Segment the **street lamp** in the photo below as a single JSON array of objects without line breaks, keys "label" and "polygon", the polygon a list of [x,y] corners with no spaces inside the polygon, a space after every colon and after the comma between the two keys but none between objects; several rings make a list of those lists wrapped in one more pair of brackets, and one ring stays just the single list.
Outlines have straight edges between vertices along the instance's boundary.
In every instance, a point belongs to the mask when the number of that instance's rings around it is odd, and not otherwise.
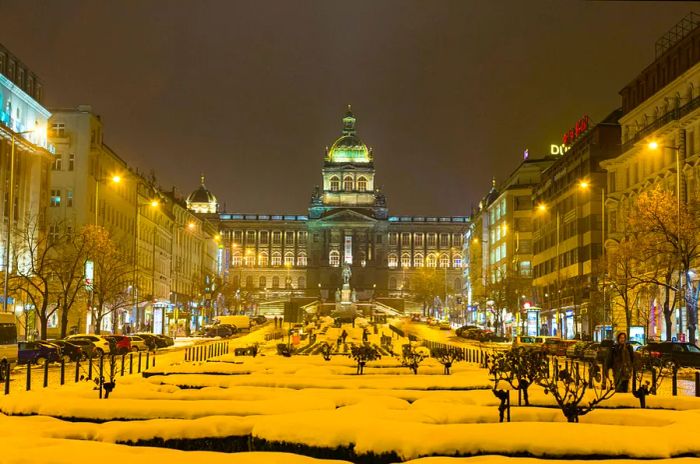
[{"label": "street lamp", "polygon": [[8,214],[6,245],[4,260],[4,267],[5,273],[4,277],[3,300],[3,312],[7,312],[8,296],[9,271],[11,244],[11,238],[13,230],[14,210],[14,185],[15,149],[16,137],[22,135],[31,134],[38,130],[36,124],[34,129],[20,132],[11,132],[10,178],[8,196],[9,209]]}]

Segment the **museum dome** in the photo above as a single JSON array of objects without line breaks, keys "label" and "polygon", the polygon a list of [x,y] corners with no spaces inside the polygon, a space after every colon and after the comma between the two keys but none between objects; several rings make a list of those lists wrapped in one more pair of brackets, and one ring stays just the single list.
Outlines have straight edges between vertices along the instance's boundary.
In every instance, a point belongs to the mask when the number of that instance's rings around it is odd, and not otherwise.
[{"label": "museum dome", "polygon": [[195,190],[187,197],[186,201],[188,209],[198,213],[216,213],[218,205],[216,197],[206,188],[204,175],[201,175],[199,188]]},{"label": "museum dome", "polygon": [[343,118],[343,127],[342,134],[332,145],[327,151],[326,157],[326,161],[332,163],[362,163],[364,164],[371,163],[372,159],[371,151],[367,147],[359,138],[356,134],[356,118],[351,109],[349,104],[348,109]]}]

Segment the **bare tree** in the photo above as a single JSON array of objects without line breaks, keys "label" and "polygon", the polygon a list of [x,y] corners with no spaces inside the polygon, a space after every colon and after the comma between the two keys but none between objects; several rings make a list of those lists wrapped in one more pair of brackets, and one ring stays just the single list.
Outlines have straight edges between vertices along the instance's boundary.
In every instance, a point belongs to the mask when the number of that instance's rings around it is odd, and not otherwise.
[{"label": "bare tree", "polygon": [[[627,333],[629,337],[629,329],[632,323],[633,311],[637,287],[642,283],[638,277],[639,273],[638,265],[639,261],[638,256],[638,251],[635,247],[634,242],[624,239],[606,253],[606,257],[608,268],[608,275],[606,284],[614,297],[613,301],[615,306],[619,309],[618,313],[622,313]],[[617,313],[613,310],[613,314]]]}]

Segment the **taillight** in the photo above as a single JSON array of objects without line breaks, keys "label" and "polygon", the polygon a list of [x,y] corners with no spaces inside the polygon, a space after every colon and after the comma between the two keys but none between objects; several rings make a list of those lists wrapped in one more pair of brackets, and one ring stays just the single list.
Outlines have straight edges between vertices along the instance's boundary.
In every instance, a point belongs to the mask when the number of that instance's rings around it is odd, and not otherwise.
[{"label": "taillight", "polygon": [[651,357],[660,358],[662,354],[661,352],[655,351],[651,351],[650,354]]}]

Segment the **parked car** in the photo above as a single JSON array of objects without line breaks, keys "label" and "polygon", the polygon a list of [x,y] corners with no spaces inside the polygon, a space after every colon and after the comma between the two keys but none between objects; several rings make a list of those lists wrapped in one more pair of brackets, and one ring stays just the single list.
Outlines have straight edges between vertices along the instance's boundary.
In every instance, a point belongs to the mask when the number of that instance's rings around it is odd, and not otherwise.
[{"label": "parked car", "polygon": [[114,353],[119,355],[127,353],[131,351],[131,342],[128,336],[120,335],[107,335],[103,337],[109,341],[113,341],[115,345]]},{"label": "parked car", "polygon": [[[73,362],[84,359],[85,354],[81,346],[74,341],[70,342],[65,340],[51,340],[50,343],[60,348],[60,355],[65,361],[69,361]],[[86,342],[91,345],[91,342]]]},{"label": "parked car", "polygon": [[132,335],[138,336],[142,338],[146,344],[149,350],[153,351],[157,349],[158,347],[157,339],[155,335],[147,333],[136,333]]},{"label": "parked car", "polygon": [[588,346],[592,344],[592,342],[582,341],[577,341],[577,342],[568,347],[566,351],[566,357],[573,359],[583,359],[584,351]]},{"label": "parked car", "polygon": [[477,329],[478,329],[478,327],[473,325],[465,325],[460,327],[455,331],[457,336],[461,337],[465,336],[463,334],[470,330]]},{"label": "parked car", "polygon": [[48,362],[56,362],[60,360],[60,349],[56,346],[51,345],[47,343],[33,342],[18,342],[18,363],[23,364],[29,363],[42,365]]},{"label": "parked car", "polygon": [[161,341],[161,345],[158,345],[159,348],[169,347],[174,345],[174,340],[172,337],[162,334],[155,334],[156,338]]},{"label": "parked car", "polygon": [[208,337],[229,337],[233,334],[235,329],[233,329],[227,324],[216,324],[218,325],[207,326],[203,327],[201,331],[202,335]]},{"label": "parked car", "polygon": [[521,347],[531,349],[538,347],[535,345],[535,336],[516,336],[513,340],[512,344],[512,348],[517,348]]},{"label": "parked car", "polygon": [[95,356],[100,356],[104,354],[108,354],[112,353],[113,346],[116,352],[116,344],[114,341],[110,343],[110,341],[102,336],[90,334],[77,334],[75,335],[71,335],[66,338],[67,341],[72,341],[75,339],[86,340],[91,341],[95,348]]},{"label": "parked car", "polygon": [[98,356],[95,346],[90,340],[82,339],[72,339],[70,340],[59,340],[56,342],[65,342],[70,343],[79,347],[82,351],[82,357],[79,359],[83,360],[94,357]]},{"label": "parked car", "polygon": [[438,326],[440,330],[451,330],[451,326],[449,322],[443,321],[441,322],[439,322]]},{"label": "parked car", "polygon": [[263,325],[268,322],[268,319],[263,315],[259,315],[255,316],[252,316],[251,319],[256,325]]},{"label": "parked car", "polygon": [[137,352],[140,351],[148,351],[149,349],[148,345],[145,340],[141,337],[136,335],[128,336],[131,344],[131,351]]},{"label": "parked car", "polygon": [[571,346],[578,342],[574,340],[564,340],[557,338],[550,338],[545,340],[543,348],[548,355],[557,356],[566,356],[566,350]]},{"label": "parked car", "polygon": [[636,351],[642,359],[647,356],[660,358],[666,366],[675,368],[688,367],[700,368],[700,349],[695,344],[684,342],[658,342],[654,343],[650,343]]}]

